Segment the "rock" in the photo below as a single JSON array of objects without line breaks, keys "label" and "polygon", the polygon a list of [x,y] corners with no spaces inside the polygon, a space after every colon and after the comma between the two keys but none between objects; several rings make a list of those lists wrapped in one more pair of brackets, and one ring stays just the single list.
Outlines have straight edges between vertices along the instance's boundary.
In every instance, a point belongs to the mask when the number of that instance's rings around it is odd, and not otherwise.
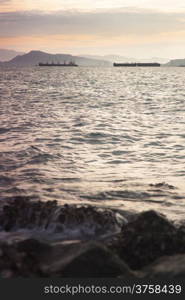
[{"label": "rock", "polygon": [[[107,277],[138,278],[144,276],[142,272],[143,268],[147,275],[154,266],[150,266],[149,269],[144,268],[149,265],[161,257],[185,253],[185,225],[183,224],[176,226],[172,223],[164,216],[153,211],[144,212],[131,217],[128,222],[123,218],[117,215],[117,211],[89,206],[65,205],[61,207],[55,202],[31,202],[23,198],[19,198],[6,204],[0,212],[0,224],[2,231],[0,237],[0,277],[6,278],[17,277],[49,277],[53,276],[64,277]],[[165,270],[164,266],[168,266],[169,274],[170,276],[170,260],[168,265],[166,260],[162,259],[152,272],[158,274],[159,270]],[[180,271],[180,257],[177,261]],[[159,263],[162,263],[159,269]]]},{"label": "rock", "polygon": [[59,243],[49,244],[32,239],[27,239],[29,240],[22,241],[14,245],[10,245],[4,244],[0,246],[2,253],[0,264],[0,277],[6,278],[13,277],[50,277],[54,276],[61,277],[116,277],[122,275],[122,278],[135,278],[135,274],[129,268],[119,257],[115,255],[103,245],[95,242],[67,241]]},{"label": "rock", "polygon": [[1,272],[0,270],[0,278],[9,279],[7,278],[12,278],[14,275],[14,273],[10,270],[7,269],[6,271],[6,269]]},{"label": "rock", "polygon": [[182,255],[177,255],[165,257],[163,257],[155,261],[154,263],[142,270],[145,274],[144,277],[148,279],[165,280],[176,279],[181,280],[179,279],[183,279],[184,282],[185,274],[185,254],[180,254]]},{"label": "rock", "polygon": [[[23,277],[38,276],[36,277],[44,276],[40,268],[40,264],[41,258],[46,254],[49,258],[49,254],[51,251],[51,247],[46,244],[33,239],[29,239],[24,241],[19,242],[12,245],[6,244],[5,242],[0,245],[0,248],[2,253],[0,263],[0,277],[7,277],[7,274],[12,274],[11,277]],[[9,272],[6,271],[9,270]]]},{"label": "rock", "polygon": [[[1,243],[0,246],[1,251],[0,266],[0,278],[7,278],[12,277],[16,275],[16,264],[19,264],[21,260],[21,255],[17,254],[16,247],[14,246],[10,246],[3,243]],[[10,275],[11,273],[11,277]]]},{"label": "rock", "polygon": [[64,239],[79,238],[88,239],[97,238],[97,236],[104,235],[115,232],[120,231],[122,225],[127,221],[117,212],[115,212],[110,209],[104,209],[86,205],[87,206],[70,205],[58,206],[56,201],[40,202],[42,201],[34,202],[30,201],[27,199],[18,197],[4,205],[0,213],[0,224],[1,230],[5,230],[7,232],[14,231],[14,232],[20,229],[38,230],[48,230],[54,233],[64,233]]},{"label": "rock", "polygon": [[66,265],[72,261],[72,260],[86,249],[86,243],[88,242],[84,242],[76,240],[77,241],[64,241],[56,243],[51,244],[50,253],[45,253],[45,255],[42,255],[39,265],[39,267],[42,273],[48,276],[59,274],[61,274],[61,272],[65,267]]},{"label": "rock", "polygon": [[6,231],[10,231],[15,230],[22,228],[27,228],[32,229],[38,227],[43,228],[47,228],[52,217],[57,207],[57,201],[40,202],[42,201],[33,202],[29,201],[27,198],[21,197],[16,197],[5,205],[3,207],[0,214],[0,227]]},{"label": "rock", "polygon": [[180,226],[179,226],[177,230],[177,233],[176,238],[178,241],[177,247],[178,247],[179,252],[176,253],[184,253],[185,251],[185,226],[184,224]]},{"label": "rock", "polygon": [[145,266],[151,263],[158,258],[162,256],[176,254],[185,252],[185,244],[182,238],[183,232],[179,230],[162,215],[157,213],[154,211],[148,211],[142,213],[138,215],[136,219],[124,226],[120,235],[120,237],[115,244],[111,246],[124,260],[134,270],[143,268]]},{"label": "rock", "polygon": [[71,278],[90,277],[116,277],[120,275],[126,278],[134,278],[135,274],[129,268],[119,257],[115,255],[103,245],[99,243],[95,242],[90,242],[73,241],[69,242],[64,242],[53,245],[49,260],[47,256],[42,260],[40,264],[40,268],[44,274],[48,276],[71,277]]},{"label": "rock", "polygon": [[57,219],[57,224],[56,231],[64,231],[67,227],[67,231],[79,228],[78,229],[80,235],[86,239],[94,236],[96,238],[101,235],[105,235],[107,233],[111,232],[111,233],[115,232],[120,231],[121,227],[125,220],[122,216],[115,212],[110,209],[104,209],[96,207],[91,206],[63,205],[59,211]]},{"label": "rock", "polygon": [[33,239],[29,239],[19,242],[17,245],[17,250],[21,252],[23,252],[28,256],[36,257],[40,259],[40,256],[42,256],[46,254],[47,253],[51,252],[52,246],[48,244],[37,240],[32,238]]},{"label": "rock", "polygon": [[96,243],[91,243],[86,246],[85,252],[84,250],[80,253],[69,263],[67,265],[62,272],[63,277],[81,278],[86,277],[116,277],[122,275],[122,278],[134,278],[134,273],[130,271],[129,267],[115,255],[105,247],[100,244]]}]

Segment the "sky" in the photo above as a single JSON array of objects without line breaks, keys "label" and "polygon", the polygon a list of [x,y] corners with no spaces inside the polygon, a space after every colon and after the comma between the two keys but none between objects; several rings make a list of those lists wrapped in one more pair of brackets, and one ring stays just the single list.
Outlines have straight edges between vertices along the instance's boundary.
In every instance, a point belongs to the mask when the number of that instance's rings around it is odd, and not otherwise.
[{"label": "sky", "polygon": [[52,53],[69,53],[77,55],[81,54],[104,55],[115,54],[129,57],[144,58],[156,57],[171,58],[185,58],[185,1],[179,0],[51,0],[0,0],[0,48],[12,49],[27,52],[31,50],[40,50]]}]

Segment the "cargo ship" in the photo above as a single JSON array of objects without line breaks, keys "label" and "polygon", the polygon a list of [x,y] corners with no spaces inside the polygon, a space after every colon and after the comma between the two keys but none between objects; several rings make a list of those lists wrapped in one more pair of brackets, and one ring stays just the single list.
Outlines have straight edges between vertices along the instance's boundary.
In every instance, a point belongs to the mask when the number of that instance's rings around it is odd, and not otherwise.
[{"label": "cargo ship", "polygon": [[74,62],[70,61],[72,62],[67,63],[63,62],[65,63],[53,63],[55,62],[49,63],[41,63],[41,61],[38,65],[41,67],[45,67],[43,66],[50,67],[78,67],[78,65]]},{"label": "cargo ship", "polygon": [[159,67],[162,65],[158,63],[114,63],[113,66],[116,67]]}]

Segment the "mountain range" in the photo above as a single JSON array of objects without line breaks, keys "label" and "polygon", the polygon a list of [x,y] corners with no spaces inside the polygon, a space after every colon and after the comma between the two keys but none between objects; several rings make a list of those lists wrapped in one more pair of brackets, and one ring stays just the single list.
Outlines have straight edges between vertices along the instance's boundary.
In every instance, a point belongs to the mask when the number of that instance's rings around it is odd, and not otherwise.
[{"label": "mountain range", "polygon": [[1,64],[11,66],[36,66],[40,62],[44,63],[49,62],[61,63],[65,62],[67,63],[71,61],[73,61],[80,66],[109,66],[112,64],[109,62],[104,60],[100,60],[89,58],[82,57],[78,56],[73,56],[69,54],[50,54],[45,52],[32,50],[28,53],[21,55],[19,55],[10,60],[6,62],[1,63]]},{"label": "mountain range", "polygon": [[166,65],[167,66],[173,66],[171,67],[175,66],[173,67],[185,66],[185,59],[172,59],[174,60],[170,60]]},{"label": "mountain range", "polygon": [[0,49],[0,65],[7,66],[37,66],[40,62],[44,63],[49,62],[60,63],[73,61],[80,66],[112,66],[113,61],[114,62],[158,62],[165,66],[185,66],[185,59],[175,59],[171,60],[164,58],[154,57],[150,59],[138,59],[130,57],[127,57],[119,55],[106,55],[102,56],[98,55],[86,55],[86,54],[78,56],[74,56],[69,54],[52,54],[40,51],[33,50],[25,54],[21,52],[19,52],[12,50]]}]

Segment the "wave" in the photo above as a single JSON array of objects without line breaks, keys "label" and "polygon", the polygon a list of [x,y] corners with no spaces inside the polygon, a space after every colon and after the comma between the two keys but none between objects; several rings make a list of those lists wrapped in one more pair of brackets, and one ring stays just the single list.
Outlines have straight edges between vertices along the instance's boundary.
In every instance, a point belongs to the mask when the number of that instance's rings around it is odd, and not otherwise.
[{"label": "wave", "polygon": [[49,201],[45,202],[37,201],[32,201],[25,197],[15,197],[2,205],[0,213],[0,237],[4,238],[5,234],[14,239],[15,233],[23,236],[27,235],[32,236],[32,235],[41,237],[48,236],[52,239],[73,239],[77,238],[84,239],[98,239],[98,237],[119,232],[123,224],[127,222],[126,218],[119,213],[110,209],[100,208],[89,206],[69,205],[59,206],[56,201]]}]

